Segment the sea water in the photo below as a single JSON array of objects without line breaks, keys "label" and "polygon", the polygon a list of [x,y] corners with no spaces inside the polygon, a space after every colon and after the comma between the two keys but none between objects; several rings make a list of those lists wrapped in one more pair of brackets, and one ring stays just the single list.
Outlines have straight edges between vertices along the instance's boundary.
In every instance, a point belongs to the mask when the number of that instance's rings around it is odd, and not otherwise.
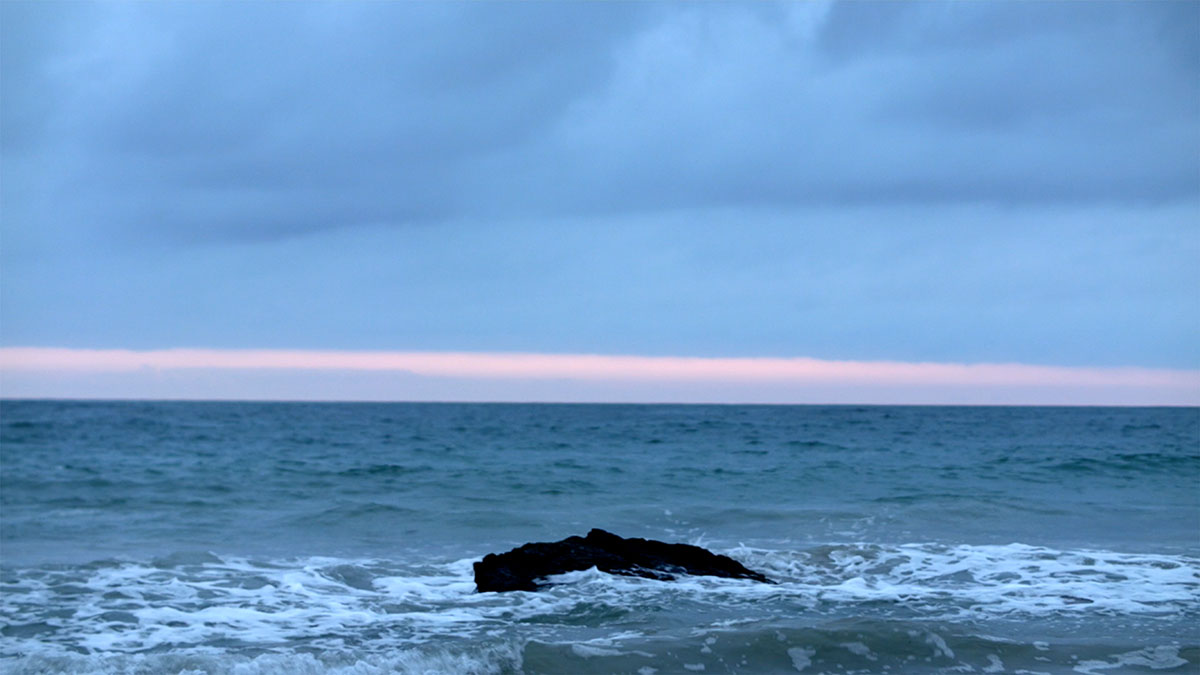
[{"label": "sea water", "polygon": [[[748,673],[1069,673],[1200,672],[1200,410],[1189,408],[892,407],[3,401],[0,409],[0,670],[16,673]],[[471,564],[487,553],[583,533],[596,526],[627,536],[703,545],[771,576],[778,585],[697,576],[670,581],[612,576],[593,570],[568,573],[542,592],[476,593]]]}]

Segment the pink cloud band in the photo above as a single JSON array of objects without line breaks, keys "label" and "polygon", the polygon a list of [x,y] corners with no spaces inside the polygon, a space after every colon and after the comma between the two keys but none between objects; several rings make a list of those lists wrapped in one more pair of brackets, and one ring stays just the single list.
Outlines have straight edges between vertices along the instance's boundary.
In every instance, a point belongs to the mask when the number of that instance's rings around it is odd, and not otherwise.
[{"label": "pink cloud band", "polygon": [[354,351],[171,349],[138,351],[25,347],[0,348],[0,371],[77,372],[124,372],[150,370],[170,371],[196,369],[236,370],[353,371],[400,371],[435,377],[504,379],[571,379],[601,381],[677,381],[918,385],[1122,387],[1151,387],[1200,392],[1200,371],[1139,368],[1095,368],[1005,364],[916,363],[881,361],[835,361],[804,358],[723,358],[514,353]]}]

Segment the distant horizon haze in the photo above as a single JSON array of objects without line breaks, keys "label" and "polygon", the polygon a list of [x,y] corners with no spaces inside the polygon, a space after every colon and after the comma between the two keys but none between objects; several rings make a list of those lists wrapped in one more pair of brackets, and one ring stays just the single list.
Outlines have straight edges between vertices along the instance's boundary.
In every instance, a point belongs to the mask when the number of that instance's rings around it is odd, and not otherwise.
[{"label": "distant horizon haze", "polygon": [[3,346],[0,350],[0,395],[9,398],[70,398],[361,401],[719,403],[1092,405],[1200,405],[1200,371],[1183,369],[1066,367],[1019,364],[985,364],[836,361],[805,358],[720,358],[579,354],[301,350],[219,350],[215,349],[97,350]]}]

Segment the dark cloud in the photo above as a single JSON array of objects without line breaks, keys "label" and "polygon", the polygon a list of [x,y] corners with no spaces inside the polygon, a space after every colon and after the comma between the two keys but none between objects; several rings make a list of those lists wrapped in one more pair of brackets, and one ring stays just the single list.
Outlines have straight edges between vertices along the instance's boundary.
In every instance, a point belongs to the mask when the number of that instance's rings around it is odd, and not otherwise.
[{"label": "dark cloud", "polygon": [[[1153,22],[1117,22],[1108,13],[1129,14],[1129,6],[1091,4],[1059,7],[1050,27],[1036,21],[1040,5],[984,5],[985,11],[924,3],[879,6],[837,4],[817,35],[851,32],[856,42],[835,48],[812,49],[780,35],[784,29],[751,21],[678,21],[667,26],[636,65],[655,87],[628,87],[607,99],[592,120],[585,156],[600,157],[608,176],[621,187],[610,192],[638,196],[637,184],[655,186],[644,198],[687,204],[820,204],[992,202],[1005,204],[1155,201],[1188,198],[1197,194],[1200,81],[1191,78],[1157,45]],[[974,14],[1022,16],[1028,6],[1034,21],[1012,21],[1004,39],[973,41]],[[677,45],[716,31],[702,49],[655,52],[657,45]],[[603,147],[621,142],[615,158],[604,156]],[[858,17],[882,11],[879,26]]]},{"label": "dark cloud", "polygon": [[267,3],[68,3],[0,1],[0,185],[3,339],[6,344],[147,348],[169,346],[513,350],[630,353],[1196,366],[1200,331],[1196,260],[1200,237],[1200,3]]},{"label": "dark cloud", "polygon": [[898,203],[1159,201],[1195,197],[1200,161],[1200,99],[1195,6],[1166,3],[839,3],[832,5],[651,5],[616,3],[205,3],[104,5],[4,2],[4,137],[6,178],[20,174],[3,193],[10,229],[74,222],[84,231],[194,238],[256,238],[360,224],[430,222],[453,217],[512,217],[730,206]]},{"label": "dark cloud", "polygon": [[[6,81],[6,120],[41,120],[16,129],[6,146],[27,171],[42,171],[41,186],[95,201],[106,224],[140,231],[161,228],[192,236],[206,232],[249,236],[379,221],[403,221],[449,215],[473,198],[461,193],[463,162],[525,143],[585,90],[604,86],[614,48],[643,12],[640,7],[416,3],[311,4],[241,3],[224,7],[209,4],[56,6],[60,13],[88,12],[91,21],[74,21],[18,3],[6,11],[17,16],[16,27],[51,33],[45,23],[69,24],[28,49],[12,68],[25,71]],[[43,168],[36,161],[52,154],[71,161]]]}]

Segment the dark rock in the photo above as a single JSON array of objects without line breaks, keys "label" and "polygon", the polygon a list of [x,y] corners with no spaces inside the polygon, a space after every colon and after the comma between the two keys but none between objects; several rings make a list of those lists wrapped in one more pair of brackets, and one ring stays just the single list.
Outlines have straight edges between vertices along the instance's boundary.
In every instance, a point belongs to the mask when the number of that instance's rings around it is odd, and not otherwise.
[{"label": "dark rock", "polygon": [[696,546],[636,538],[623,538],[603,530],[593,529],[584,537],[573,536],[558,542],[530,543],[502,554],[489,554],[474,565],[475,582],[479,592],[520,590],[534,591],[547,584],[545,577],[566,572],[586,570],[595,567],[607,573],[670,580],[681,574],[755,580],[766,583],[775,583],[761,574],[748,569],[733,559]]}]

